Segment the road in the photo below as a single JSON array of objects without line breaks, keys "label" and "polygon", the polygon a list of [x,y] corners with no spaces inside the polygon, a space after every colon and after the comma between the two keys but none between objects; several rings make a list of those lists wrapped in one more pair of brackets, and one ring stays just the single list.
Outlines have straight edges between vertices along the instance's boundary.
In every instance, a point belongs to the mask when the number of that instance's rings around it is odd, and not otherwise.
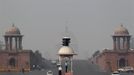
[{"label": "road", "polygon": [[[88,60],[75,60],[73,63],[73,69],[74,75],[111,75],[109,73],[101,72],[99,68],[97,66],[90,63],[89,62]],[[29,72],[24,72],[26,73],[19,72],[15,73],[15,72],[4,73],[0,73],[0,75],[46,75],[46,73],[48,70],[52,70],[54,74],[54,75],[58,75],[58,73],[56,65],[52,64],[49,62],[45,64],[47,65],[45,66],[47,66],[44,70],[40,71],[37,70]],[[120,74],[123,75],[134,75],[132,74]]]},{"label": "road", "polygon": [[74,69],[74,75],[108,75],[108,73],[100,72],[100,70],[97,66],[90,63],[88,62],[90,61],[84,60],[75,60],[73,65],[74,65],[73,71]]}]

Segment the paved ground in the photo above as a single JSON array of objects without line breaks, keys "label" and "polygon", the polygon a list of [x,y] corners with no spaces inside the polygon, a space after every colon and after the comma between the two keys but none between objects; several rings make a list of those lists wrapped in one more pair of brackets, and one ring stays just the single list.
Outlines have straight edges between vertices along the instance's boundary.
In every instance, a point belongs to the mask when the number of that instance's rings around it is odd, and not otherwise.
[{"label": "paved ground", "polygon": [[73,65],[74,65],[73,71],[74,69],[74,75],[108,75],[108,73],[100,72],[99,68],[97,66],[90,63],[86,60],[81,60],[83,61],[78,60],[76,61],[75,61]]},{"label": "paved ground", "polygon": [[[97,66],[90,63],[86,60],[75,60],[73,66],[74,66],[73,71],[74,71],[74,75],[111,75],[109,73],[105,73],[100,71],[100,70]],[[58,75],[57,70],[57,69],[56,65],[50,64],[52,63],[47,63],[46,65],[46,69],[42,71],[39,71],[35,70],[37,71],[33,71],[26,73],[20,73],[22,72],[16,73],[11,72],[13,73],[9,72],[11,73],[0,73],[0,75],[46,75],[46,73],[48,70],[52,70],[54,73],[54,75]],[[120,74],[123,75],[134,75],[134,74]]]}]

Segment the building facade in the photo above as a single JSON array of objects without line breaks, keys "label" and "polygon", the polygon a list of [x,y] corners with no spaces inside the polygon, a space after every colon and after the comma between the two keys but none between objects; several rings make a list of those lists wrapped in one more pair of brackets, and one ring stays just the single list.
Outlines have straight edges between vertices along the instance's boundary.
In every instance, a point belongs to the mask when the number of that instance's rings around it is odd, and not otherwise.
[{"label": "building facade", "polygon": [[96,56],[92,58],[92,62],[98,64],[100,68],[104,71],[116,71],[117,69],[129,66],[134,67],[134,59],[133,61],[134,55],[134,50],[132,49],[130,49],[130,42],[131,34],[130,36],[128,30],[124,27],[122,26],[124,25],[120,25],[120,26],[116,28],[113,35],[112,34],[113,42],[113,48],[112,50],[106,49],[105,49],[101,52],[96,55]]},{"label": "building facade", "polygon": [[26,71],[30,71],[31,67],[32,67],[34,59],[33,61],[33,57],[34,55],[32,51],[33,50],[24,50],[22,47],[22,39],[23,35],[21,35],[20,30],[16,27],[13,25],[13,26],[6,30],[4,37],[5,41],[5,49],[1,49],[0,52],[0,71],[20,71],[24,70]]}]

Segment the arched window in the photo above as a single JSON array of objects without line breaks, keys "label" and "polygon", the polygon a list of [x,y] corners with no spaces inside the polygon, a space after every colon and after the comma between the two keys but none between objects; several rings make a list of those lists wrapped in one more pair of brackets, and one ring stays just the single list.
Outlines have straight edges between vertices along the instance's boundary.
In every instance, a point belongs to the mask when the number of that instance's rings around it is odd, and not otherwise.
[{"label": "arched window", "polygon": [[13,67],[15,67],[16,63],[16,62],[15,58],[11,58],[9,61],[9,65]]},{"label": "arched window", "polygon": [[119,61],[119,68],[125,67],[127,64],[126,65],[126,60],[123,58],[122,57]]}]

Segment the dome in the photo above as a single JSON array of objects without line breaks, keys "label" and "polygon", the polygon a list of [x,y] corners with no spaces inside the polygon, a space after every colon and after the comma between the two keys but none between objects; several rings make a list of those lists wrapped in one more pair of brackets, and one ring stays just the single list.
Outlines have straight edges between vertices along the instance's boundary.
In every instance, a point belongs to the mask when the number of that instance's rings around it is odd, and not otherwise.
[{"label": "dome", "polygon": [[125,35],[129,35],[129,34],[128,30],[124,27],[122,26],[124,25],[121,25],[115,29],[114,34],[115,35],[124,36]]},{"label": "dome", "polygon": [[62,46],[64,47],[61,47],[58,53],[60,55],[74,55],[74,53],[73,49],[67,46]]},{"label": "dome", "polygon": [[12,25],[12,27],[8,28],[5,33],[5,35],[20,35],[21,34],[19,28],[15,27],[17,26]]}]

